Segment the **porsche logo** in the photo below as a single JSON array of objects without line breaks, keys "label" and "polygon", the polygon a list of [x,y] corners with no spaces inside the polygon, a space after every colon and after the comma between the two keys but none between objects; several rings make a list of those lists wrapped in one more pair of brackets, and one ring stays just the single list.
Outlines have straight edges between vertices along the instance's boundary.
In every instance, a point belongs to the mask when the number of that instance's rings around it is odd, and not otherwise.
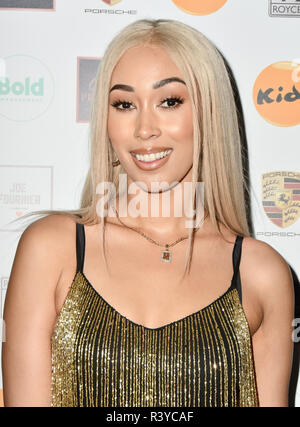
[{"label": "porsche logo", "polygon": [[265,212],[270,221],[281,228],[285,228],[290,226],[296,222],[300,216],[300,173],[280,171],[263,174],[262,177],[262,201]]}]

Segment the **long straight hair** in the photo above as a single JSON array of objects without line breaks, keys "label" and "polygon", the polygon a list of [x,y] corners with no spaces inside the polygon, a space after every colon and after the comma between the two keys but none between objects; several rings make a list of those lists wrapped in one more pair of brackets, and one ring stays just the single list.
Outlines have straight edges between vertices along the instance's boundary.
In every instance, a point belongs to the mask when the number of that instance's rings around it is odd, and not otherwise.
[{"label": "long straight hair", "polygon": [[[79,210],[48,210],[31,212],[22,217],[38,214],[44,215],[57,214],[70,216],[78,222],[89,225],[100,223],[101,229],[104,261],[107,267],[105,251],[105,217],[97,215],[97,184],[105,182],[113,182],[118,196],[119,174],[126,173],[122,165],[113,168],[113,149],[107,132],[108,98],[112,73],[116,65],[126,50],[134,46],[150,44],[165,49],[184,77],[191,100],[193,115],[194,141],[192,176],[192,190],[193,206],[195,206],[195,194],[196,182],[204,182],[205,186],[203,205],[215,230],[222,235],[220,228],[220,222],[233,233],[245,236],[250,236],[247,219],[245,192],[249,191],[243,171],[243,156],[237,111],[231,81],[224,59],[212,42],[197,30],[179,21],[142,19],[130,24],[117,34],[107,47],[98,70],[91,111],[90,124],[90,165],[82,192]],[[184,270],[184,276],[190,268],[194,231],[190,228]]]}]

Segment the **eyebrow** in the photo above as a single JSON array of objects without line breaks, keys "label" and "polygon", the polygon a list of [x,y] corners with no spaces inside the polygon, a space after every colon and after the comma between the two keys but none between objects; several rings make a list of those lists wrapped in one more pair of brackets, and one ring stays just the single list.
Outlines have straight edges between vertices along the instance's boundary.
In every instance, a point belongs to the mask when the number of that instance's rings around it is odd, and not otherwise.
[{"label": "eyebrow", "polygon": [[[164,86],[173,82],[178,82],[183,84],[186,85],[186,83],[181,79],[177,77],[171,77],[159,81],[153,84],[151,88],[156,89]],[[131,85],[120,84],[116,84],[111,88],[109,92],[111,92],[114,90],[122,90],[130,92],[134,92],[134,87],[130,86]]]}]

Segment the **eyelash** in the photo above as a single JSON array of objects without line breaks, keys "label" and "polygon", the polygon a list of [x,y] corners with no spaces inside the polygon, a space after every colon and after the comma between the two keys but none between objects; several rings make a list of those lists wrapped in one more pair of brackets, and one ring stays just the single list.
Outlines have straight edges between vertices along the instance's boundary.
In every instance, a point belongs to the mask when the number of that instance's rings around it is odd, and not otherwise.
[{"label": "eyelash", "polygon": [[[167,101],[174,101],[178,103],[174,106],[164,107],[161,108],[168,109],[175,109],[179,107],[185,101],[180,97],[175,96],[171,96],[162,100],[161,103],[162,104]],[[130,111],[130,108],[122,108],[124,109],[117,108],[121,105],[124,104],[128,104],[132,105],[132,103],[127,101],[123,100],[120,99],[111,104],[111,105],[119,111],[123,112],[128,111]]]}]

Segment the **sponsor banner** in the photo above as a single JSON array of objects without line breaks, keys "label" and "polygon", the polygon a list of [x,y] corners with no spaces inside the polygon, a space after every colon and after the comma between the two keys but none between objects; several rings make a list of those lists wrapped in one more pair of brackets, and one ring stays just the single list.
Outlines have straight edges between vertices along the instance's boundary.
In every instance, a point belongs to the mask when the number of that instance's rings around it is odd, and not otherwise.
[{"label": "sponsor banner", "polygon": [[278,171],[267,173],[262,175],[262,202],[265,213],[271,222],[279,227],[284,228],[291,226],[299,219],[300,215],[300,173],[296,172]]},{"label": "sponsor banner", "polygon": [[0,9],[28,9],[49,10],[55,10],[55,0],[0,0]]},{"label": "sponsor banner", "polygon": [[5,229],[9,222],[29,211],[47,209],[52,209],[53,203],[53,166],[26,166],[4,165],[0,165],[0,216],[1,218],[0,231],[9,231],[9,228]]},{"label": "sponsor banner", "polygon": [[97,72],[100,64],[100,58],[77,57],[77,114],[76,121],[82,123],[88,123],[90,119],[91,103],[94,89],[95,85]]},{"label": "sponsor banner", "polygon": [[40,117],[47,111],[53,100],[55,86],[52,74],[46,65],[40,59],[26,55],[12,55],[1,60],[0,73],[0,115],[10,120],[24,122],[33,120]]},{"label": "sponsor banner", "polygon": [[295,18],[300,17],[300,0],[269,0],[269,15],[272,17],[293,17]]}]

